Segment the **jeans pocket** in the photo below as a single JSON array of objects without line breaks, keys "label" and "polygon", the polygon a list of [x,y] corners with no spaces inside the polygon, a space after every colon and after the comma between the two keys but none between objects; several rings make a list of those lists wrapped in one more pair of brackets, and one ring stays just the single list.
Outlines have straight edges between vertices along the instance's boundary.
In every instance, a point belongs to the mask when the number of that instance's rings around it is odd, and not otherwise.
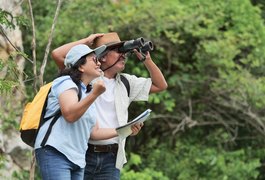
[{"label": "jeans pocket", "polygon": [[117,152],[111,152],[110,154],[113,156],[111,157],[115,157],[116,159],[117,155]]}]

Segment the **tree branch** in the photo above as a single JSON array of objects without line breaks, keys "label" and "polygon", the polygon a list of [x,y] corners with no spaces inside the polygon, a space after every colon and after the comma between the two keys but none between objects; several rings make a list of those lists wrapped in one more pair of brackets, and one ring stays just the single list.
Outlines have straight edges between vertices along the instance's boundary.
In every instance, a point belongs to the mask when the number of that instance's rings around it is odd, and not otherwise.
[{"label": "tree branch", "polygon": [[[32,51],[33,65],[33,69],[34,77],[38,77],[37,76],[37,72],[36,61],[36,44],[35,27],[34,18],[31,2],[31,0],[28,0],[28,4],[29,8],[31,21],[32,25],[32,45],[31,43]],[[38,88],[37,90],[37,81],[36,83],[37,79],[35,78],[34,79],[33,84],[35,92],[37,92]]]},{"label": "tree branch", "polygon": [[40,84],[43,85],[43,78],[44,72],[47,62],[48,55],[50,50],[50,46],[52,41],[53,34],[55,27],[58,15],[59,15],[59,11],[62,3],[62,0],[58,0],[57,6],[53,22],[51,29],[51,32],[49,38],[48,44],[47,44],[44,57],[41,68],[40,69],[40,77],[39,75],[40,80]]},{"label": "tree branch", "polygon": [[4,33],[4,29],[1,24],[0,27],[1,33],[13,48],[26,59],[30,62],[33,63],[33,61],[26,56],[25,53],[21,52],[10,40],[7,36],[5,32]]}]

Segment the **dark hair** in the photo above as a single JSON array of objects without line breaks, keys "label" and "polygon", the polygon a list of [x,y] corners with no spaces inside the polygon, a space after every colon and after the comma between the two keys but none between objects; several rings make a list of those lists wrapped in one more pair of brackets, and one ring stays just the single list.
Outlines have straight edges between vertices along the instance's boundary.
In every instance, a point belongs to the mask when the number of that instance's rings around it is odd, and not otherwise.
[{"label": "dark hair", "polygon": [[[80,85],[81,77],[82,73],[83,72],[79,71],[79,67],[83,65],[87,62],[87,58],[86,60],[87,55],[84,55],[86,56],[82,56],[71,68],[67,68],[63,69],[59,74],[58,77],[69,75],[75,84],[78,86]],[[92,88],[90,84],[87,87],[87,92],[91,91]]]}]

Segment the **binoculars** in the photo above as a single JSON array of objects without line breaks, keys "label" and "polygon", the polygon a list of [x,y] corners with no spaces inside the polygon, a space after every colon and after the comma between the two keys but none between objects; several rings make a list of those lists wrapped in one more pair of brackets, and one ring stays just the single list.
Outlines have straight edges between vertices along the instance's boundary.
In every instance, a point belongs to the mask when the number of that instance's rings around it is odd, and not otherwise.
[{"label": "binoculars", "polygon": [[150,41],[145,41],[144,38],[140,37],[141,38],[138,38],[134,40],[125,41],[123,45],[124,46],[122,46],[117,50],[121,53],[125,53],[130,52],[134,49],[136,49],[140,52],[142,53],[146,53],[148,51],[152,51],[153,49],[153,43]]}]

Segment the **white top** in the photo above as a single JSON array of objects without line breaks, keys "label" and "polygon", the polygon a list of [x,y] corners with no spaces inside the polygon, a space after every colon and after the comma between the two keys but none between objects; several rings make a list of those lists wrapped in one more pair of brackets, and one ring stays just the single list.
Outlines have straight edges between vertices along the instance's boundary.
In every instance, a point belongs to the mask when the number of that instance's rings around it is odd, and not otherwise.
[{"label": "white top", "polygon": [[[102,95],[97,98],[95,102],[97,111],[98,118],[97,119],[99,123],[100,127],[110,127],[115,128],[126,124],[128,120],[128,107],[132,101],[147,101],[149,96],[149,92],[151,87],[152,82],[150,78],[139,78],[133,75],[122,73],[128,81],[130,85],[130,95],[128,98],[127,90],[120,78],[120,74],[117,74],[116,78],[107,80],[107,78],[103,78],[104,82],[106,82],[106,91]],[[116,163],[116,168],[121,169],[126,162],[127,162],[125,154],[125,140],[117,139],[118,141],[119,146]],[[92,141],[88,141],[92,144],[105,144],[107,141]],[[112,139],[108,142],[117,142],[115,139]]]},{"label": "white top", "polygon": [[[115,128],[119,126],[117,119],[117,117],[115,107],[114,95],[115,83],[115,79],[109,79],[105,77],[101,78],[104,82],[106,89],[106,91],[99,96],[96,101],[95,104],[98,114],[97,119],[99,120],[98,123],[100,128]],[[106,140],[100,140],[96,141],[90,140],[89,142],[92,144],[100,145],[104,145],[118,143],[118,137],[117,137]]]}]

